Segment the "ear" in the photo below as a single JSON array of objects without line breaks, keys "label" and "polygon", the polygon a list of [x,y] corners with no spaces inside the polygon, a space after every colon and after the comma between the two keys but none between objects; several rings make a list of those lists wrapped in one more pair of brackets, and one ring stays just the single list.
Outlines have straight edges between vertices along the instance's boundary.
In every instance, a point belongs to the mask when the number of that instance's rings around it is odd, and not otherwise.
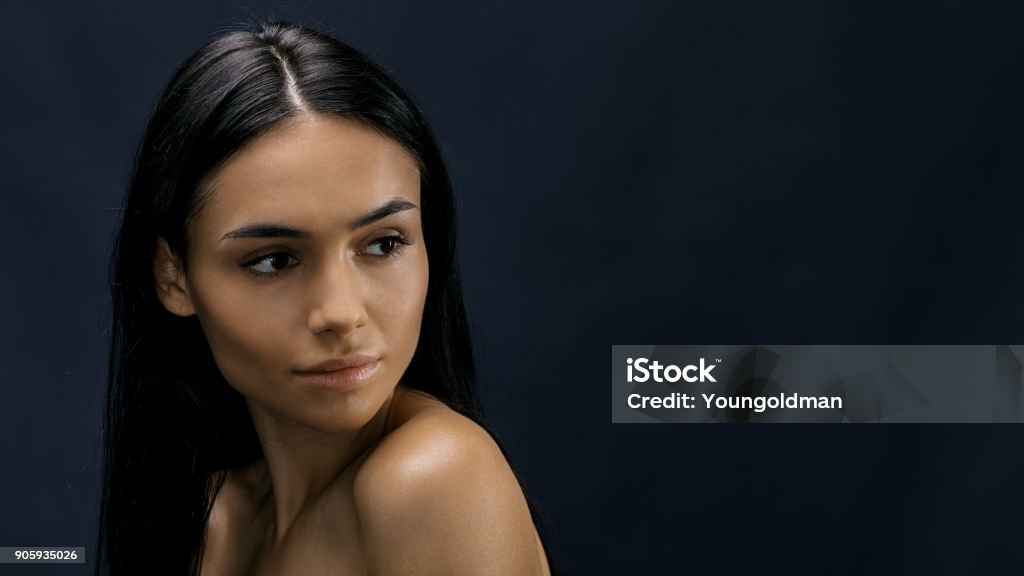
[{"label": "ear", "polygon": [[161,236],[158,241],[153,260],[153,271],[157,295],[164,307],[173,314],[183,317],[192,316],[195,312],[182,265],[179,258],[174,255],[165,239]]}]

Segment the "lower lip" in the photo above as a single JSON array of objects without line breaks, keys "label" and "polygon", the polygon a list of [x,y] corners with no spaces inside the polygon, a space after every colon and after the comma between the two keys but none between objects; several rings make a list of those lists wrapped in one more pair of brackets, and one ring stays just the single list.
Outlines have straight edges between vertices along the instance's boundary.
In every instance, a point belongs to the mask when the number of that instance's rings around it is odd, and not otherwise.
[{"label": "lower lip", "polygon": [[348,390],[356,388],[369,378],[379,365],[379,360],[369,363],[328,372],[305,372],[297,373],[301,381],[309,385],[336,390]]}]

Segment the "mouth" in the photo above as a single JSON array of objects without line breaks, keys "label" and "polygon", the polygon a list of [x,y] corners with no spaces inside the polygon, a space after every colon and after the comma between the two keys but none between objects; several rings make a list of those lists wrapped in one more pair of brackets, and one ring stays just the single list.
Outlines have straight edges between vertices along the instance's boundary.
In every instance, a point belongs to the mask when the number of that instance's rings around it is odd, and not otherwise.
[{"label": "mouth", "polygon": [[354,355],[338,359],[327,361],[308,369],[294,371],[300,381],[312,386],[342,391],[354,389],[369,379],[379,366],[380,361],[377,357],[368,355]]}]

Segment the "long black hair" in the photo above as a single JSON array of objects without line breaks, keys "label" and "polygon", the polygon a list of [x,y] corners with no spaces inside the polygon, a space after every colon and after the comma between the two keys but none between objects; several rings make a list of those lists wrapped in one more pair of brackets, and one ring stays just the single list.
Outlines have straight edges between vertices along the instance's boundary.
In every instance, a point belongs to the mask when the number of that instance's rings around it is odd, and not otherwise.
[{"label": "long black hair", "polygon": [[[138,150],[111,259],[112,326],[104,439],[105,455],[97,575],[198,574],[206,527],[214,496],[224,480],[224,471],[258,459],[262,452],[242,396],[228,385],[218,370],[196,317],[180,318],[168,312],[157,299],[152,260],[160,236],[187,267],[187,226],[203,204],[204,180],[244,145],[288,117],[308,113],[336,115],[359,121],[404,145],[420,167],[423,232],[430,265],[427,294],[418,346],[402,382],[432,395],[479,424],[482,420],[474,383],[473,362],[456,257],[455,215],[451,181],[438,143],[423,115],[399,86],[363,54],[339,40],[307,27],[276,21],[224,33],[206,43],[177,69],[156,105]],[[532,502],[530,507],[539,531],[541,524]]]}]

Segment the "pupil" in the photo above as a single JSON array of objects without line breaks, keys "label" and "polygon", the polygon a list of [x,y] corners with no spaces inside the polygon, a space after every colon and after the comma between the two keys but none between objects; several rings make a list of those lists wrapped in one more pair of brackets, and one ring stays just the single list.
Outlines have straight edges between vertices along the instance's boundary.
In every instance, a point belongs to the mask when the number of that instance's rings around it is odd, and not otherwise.
[{"label": "pupil", "polygon": [[279,270],[284,268],[287,264],[287,256],[282,254],[278,254],[271,257],[271,263],[272,267]]}]

